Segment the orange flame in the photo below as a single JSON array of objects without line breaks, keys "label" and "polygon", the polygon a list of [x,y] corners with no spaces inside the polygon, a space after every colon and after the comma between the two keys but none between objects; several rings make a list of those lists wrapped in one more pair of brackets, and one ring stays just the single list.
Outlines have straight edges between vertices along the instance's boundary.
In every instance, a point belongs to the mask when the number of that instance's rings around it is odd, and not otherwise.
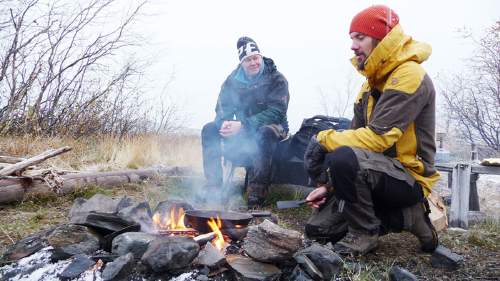
[{"label": "orange flame", "polygon": [[222,224],[221,220],[219,216],[217,216],[217,222],[214,218],[210,218],[208,222],[207,222],[212,231],[215,232],[216,237],[215,238],[211,243],[220,251],[224,250],[225,242],[223,236],[220,230],[222,225]]},{"label": "orange flame", "polygon": [[153,216],[152,218],[153,222],[157,229],[176,230],[181,230],[186,229],[186,227],[184,223],[185,212],[183,208],[180,208],[177,213],[175,208],[171,208],[169,216],[165,215],[162,222],[162,219],[160,213],[156,212]]}]

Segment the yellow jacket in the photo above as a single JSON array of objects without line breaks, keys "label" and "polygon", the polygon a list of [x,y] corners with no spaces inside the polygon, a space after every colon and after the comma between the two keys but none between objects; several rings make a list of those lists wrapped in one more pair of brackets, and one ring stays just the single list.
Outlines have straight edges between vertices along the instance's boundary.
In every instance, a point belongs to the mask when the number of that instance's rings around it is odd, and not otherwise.
[{"label": "yellow jacket", "polygon": [[[347,146],[361,148],[376,152],[380,152],[401,162],[410,174],[422,185],[426,197],[430,191],[432,187],[439,178],[439,173],[434,169],[435,146],[434,134],[435,130],[435,91],[431,80],[420,64],[431,55],[431,45],[415,41],[409,36],[405,35],[400,25],[396,25],[375,48],[366,60],[364,70],[360,71],[367,79],[356,99],[354,107],[354,117],[352,123],[352,129],[342,131],[328,130],[320,132],[317,136],[318,140],[328,151],[332,151],[341,146]],[[356,61],[354,57],[351,62],[356,66]]]}]

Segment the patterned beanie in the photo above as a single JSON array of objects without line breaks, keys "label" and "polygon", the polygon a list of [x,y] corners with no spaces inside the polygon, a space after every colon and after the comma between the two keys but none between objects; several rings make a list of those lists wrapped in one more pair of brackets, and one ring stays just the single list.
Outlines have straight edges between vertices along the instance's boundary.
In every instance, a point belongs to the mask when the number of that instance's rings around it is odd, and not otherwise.
[{"label": "patterned beanie", "polygon": [[399,17],[393,10],[386,6],[382,5],[374,5],[359,12],[352,20],[350,27],[349,33],[355,32],[359,32],[379,40],[383,39],[387,33],[389,33],[391,29],[399,23]]},{"label": "patterned beanie", "polygon": [[248,37],[242,37],[238,39],[237,44],[238,53],[240,62],[244,60],[246,57],[257,54],[260,54],[260,51],[255,41],[252,39]]}]

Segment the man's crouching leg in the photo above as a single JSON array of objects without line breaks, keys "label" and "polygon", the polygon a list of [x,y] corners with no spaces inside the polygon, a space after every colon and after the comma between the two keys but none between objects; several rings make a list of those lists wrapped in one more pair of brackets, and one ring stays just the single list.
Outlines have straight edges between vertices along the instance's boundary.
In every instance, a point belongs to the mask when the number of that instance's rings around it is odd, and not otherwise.
[{"label": "man's crouching leg", "polygon": [[336,198],[332,196],[320,209],[316,209],[305,225],[305,234],[307,238],[323,243],[330,242],[334,244],[343,238],[347,233],[347,223],[340,212],[338,212],[338,202]]},{"label": "man's crouching leg", "polygon": [[364,254],[377,247],[377,241],[379,233],[409,231],[420,240],[422,251],[431,252],[437,247],[438,241],[437,234],[429,219],[429,209],[426,205],[426,200],[423,196],[422,187],[405,170],[400,163],[381,154],[360,149],[345,147],[341,147],[326,156],[327,165],[334,171],[332,180],[335,194],[344,206],[342,213],[348,224],[349,233],[344,240],[339,242],[340,245],[351,249],[354,254]]},{"label": "man's crouching leg", "polygon": [[348,234],[337,244],[346,249],[345,252],[357,255],[363,255],[375,249],[378,245],[378,240],[380,221],[375,213],[371,185],[367,182],[367,178],[359,163],[356,155],[352,148],[348,147],[340,147],[326,155],[325,164],[333,171],[332,176],[332,182],[335,196],[339,199],[339,211],[347,222],[348,230]]}]

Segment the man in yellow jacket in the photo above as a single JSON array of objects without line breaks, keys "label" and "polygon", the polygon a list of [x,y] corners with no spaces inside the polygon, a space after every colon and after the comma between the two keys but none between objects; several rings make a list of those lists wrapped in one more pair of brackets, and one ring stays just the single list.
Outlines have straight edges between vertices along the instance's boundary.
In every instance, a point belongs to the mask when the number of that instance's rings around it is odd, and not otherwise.
[{"label": "man in yellow jacket", "polygon": [[351,48],[354,52],[353,65],[367,79],[356,99],[351,129],[342,131],[326,130],[312,138],[305,155],[305,166],[318,187],[307,196],[308,204],[317,209],[306,225],[306,234],[311,238],[323,238],[339,245],[351,253],[364,254],[376,248],[379,235],[391,232],[411,231],[419,240],[423,251],[432,252],[437,247],[438,238],[428,216],[429,212],[426,198],[439,176],[434,167],[435,147],[435,91],[431,80],[420,64],[430,56],[431,48],[428,44],[418,42],[404,34],[397,14],[389,7],[378,5],[363,10],[353,18],[350,26]]}]

